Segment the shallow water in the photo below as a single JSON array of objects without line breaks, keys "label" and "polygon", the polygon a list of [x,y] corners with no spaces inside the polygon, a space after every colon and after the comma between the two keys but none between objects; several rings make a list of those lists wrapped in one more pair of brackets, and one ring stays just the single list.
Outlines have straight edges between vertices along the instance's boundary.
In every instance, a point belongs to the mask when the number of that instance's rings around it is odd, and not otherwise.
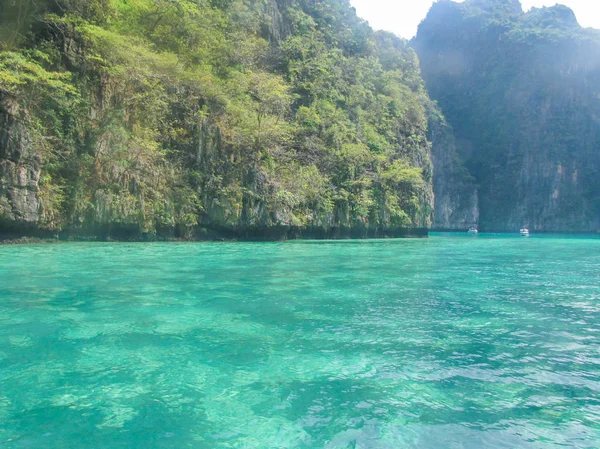
[{"label": "shallow water", "polygon": [[262,448],[417,448],[421,449],[542,448],[599,448],[600,440],[600,239],[592,238],[479,236],[436,236],[421,240],[263,243],[69,244],[0,247],[0,448]]}]

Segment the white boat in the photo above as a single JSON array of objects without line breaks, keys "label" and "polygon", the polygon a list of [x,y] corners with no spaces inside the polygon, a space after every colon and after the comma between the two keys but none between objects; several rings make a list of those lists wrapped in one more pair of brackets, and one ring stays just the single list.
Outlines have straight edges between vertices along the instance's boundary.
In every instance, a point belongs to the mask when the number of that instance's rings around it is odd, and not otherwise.
[{"label": "white boat", "polygon": [[471,234],[478,234],[478,231],[476,227],[471,227],[470,229],[469,227],[468,233]]},{"label": "white boat", "polygon": [[526,228],[524,228],[520,230],[520,235],[523,236],[528,237],[530,234],[528,229]]}]

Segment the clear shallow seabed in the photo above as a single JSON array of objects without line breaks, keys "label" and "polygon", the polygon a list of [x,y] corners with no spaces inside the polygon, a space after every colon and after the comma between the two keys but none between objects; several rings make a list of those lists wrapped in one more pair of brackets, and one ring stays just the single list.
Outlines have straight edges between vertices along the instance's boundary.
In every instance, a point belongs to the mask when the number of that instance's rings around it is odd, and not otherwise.
[{"label": "clear shallow seabed", "polygon": [[600,238],[531,237],[479,237],[437,236],[421,240],[261,243],[225,243],[63,244],[0,247],[0,447],[44,449],[183,448],[371,448],[375,449],[588,448],[600,448]]}]

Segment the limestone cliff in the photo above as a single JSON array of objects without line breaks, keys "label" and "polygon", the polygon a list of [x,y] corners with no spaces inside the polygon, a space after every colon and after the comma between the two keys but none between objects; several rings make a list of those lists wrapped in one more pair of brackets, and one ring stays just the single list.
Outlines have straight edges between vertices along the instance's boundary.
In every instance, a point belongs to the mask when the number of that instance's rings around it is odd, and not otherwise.
[{"label": "limestone cliff", "polygon": [[30,132],[27,112],[21,109],[15,99],[0,95],[0,219],[6,226],[19,227],[30,227],[36,225],[41,217],[42,208],[38,184],[40,176],[41,159],[39,153],[35,150]]},{"label": "limestone cliff", "polygon": [[416,229],[422,235],[431,224],[433,208],[432,169],[426,107],[429,100],[422,84],[416,53],[402,40],[387,33],[375,33],[353,10],[347,0],[251,0],[171,1],[37,0],[25,10],[16,2],[3,2],[0,31],[0,232],[9,231],[60,233],[64,237],[137,239],[154,238],[337,236],[365,237],[402,235]]},{"label": "limestone cliff", "polygon": [[[413,43],[420,57],[423,76],[431,97],[438,102],[455,133],[457,152],[479,187],[480,225],[483,230],[514,231],[525,225],[536,231],[557,232],[595,232],[600,229],[600,31],[579,27],[572,11],[562,6],[532,10],[525,14],[514,0],[467,0],[463,4],[442,0],[434,4]],[[470,192],[461,201],[469,204]],[[443,164],[437,169],[444,171]]]},{"label": "limestone cliff", "polygon": [[468,172],[458,154],[452,129],[438,109],[432,106],[430,110],[429,127],[429,137],[432,143],[432,159],[434,167],[433,186],[435,197],[434,218],[432,226],[432,230],[457,231],[464,231],[472,227],[478,227],[479,221],[478,189],[474,179]]}]

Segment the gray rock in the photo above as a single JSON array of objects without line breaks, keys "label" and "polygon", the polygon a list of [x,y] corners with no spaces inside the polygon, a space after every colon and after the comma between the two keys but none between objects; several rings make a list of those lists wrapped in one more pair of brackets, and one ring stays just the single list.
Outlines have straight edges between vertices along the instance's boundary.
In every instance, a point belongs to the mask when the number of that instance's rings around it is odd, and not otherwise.
[{"label": "gray rock", "polygon": [[29,129],[28,116],[18,105],[15,100],[5,96],[0,96],[0,220],[14,224],[36,224],[40,218],[41,206],[38,186],[40,175],[41,159],[35,150]]}]

